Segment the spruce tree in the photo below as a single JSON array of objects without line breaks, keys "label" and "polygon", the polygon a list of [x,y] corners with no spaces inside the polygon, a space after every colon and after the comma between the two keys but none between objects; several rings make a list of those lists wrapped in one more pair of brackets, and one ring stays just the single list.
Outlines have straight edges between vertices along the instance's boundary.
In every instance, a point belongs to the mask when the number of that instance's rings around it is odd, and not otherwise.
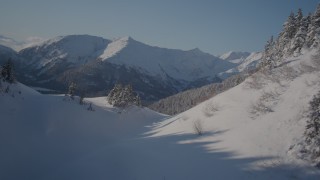
[{"label": "spruce tree", "polygon": [[297,27],[301,26],[303,17],[302,9],[300,8],[299,8],[296,16],[295,17],[295,23]]},{"label": "spruce tree", "polygon": [[308,47],[317,47],[320,42],[318,36],[320,33],[320,29],[319,31],[320,25],[320,3],[317,7],[316,11],[312,14],[310,19],[310,24],[308,28],[307,38],[306,42]]},{"label": "spruce tree", "polygon": [[9,83],[14,83],[15,81],[15,79],[13,69],[13,64],[11,59],[7,59],[9,60],[2,66],[1,71],[1,75],[4,81],[5,81]]},{"label": "spruce tree", "polygon": [[71,99],[74,99],[74,97],[76,89],[76,83],[72,82],[69,86],[68,91],[69,96],[70,94]]},{"label": "spruce tree", "polygon": [[267,42],[265,46],[263,57],[263,60],[261,64],[262,67],[266,67],[272,69],[274,65],[274,44],[275,46],[274,40],[272,35],[271,37]]},{"label": "spruce tree", "polygon": [[318,158],[320,157],[320,111],[320,90],[317,95],[314,96],[310,103],[310,107],[309,108],[310,112],[308,116],[308,119],[305,133],[306,137],[306,143],[310,146],[309,151],[310,152],[313,159]]},{"label": "spruce tree", "polygon": [[135,105],[139,106],[141,105],[141,101],[139,96],[135,94],[131,85],[122,86],[121,84],[116,84],[114,88],[110,91],[107,97],[108,102],[114,106],[119,107],[125,107],[131,105]]},{"label": "spruce tree", "polygon": [[290,39],[292,39],[294,36],[296,32],[297,28],[296,20],[295,16],[293,12],[291,12],[291,13],[288,18],[288,19],[284,25],[284,29],[285,35],[284,33],[285,38]]},{"label": "spruce tree", "polygon": [[118,83],[116,84],[115,84],[114,88],[110,91],[107,97],[108,103],[113,105],[119,98],[120,94],[122,90],[122,84]]}]

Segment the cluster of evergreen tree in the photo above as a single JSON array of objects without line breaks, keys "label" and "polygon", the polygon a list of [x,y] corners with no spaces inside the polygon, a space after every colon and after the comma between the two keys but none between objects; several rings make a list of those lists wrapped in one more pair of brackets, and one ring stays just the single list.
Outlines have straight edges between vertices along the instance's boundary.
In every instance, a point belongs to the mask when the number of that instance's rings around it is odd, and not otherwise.
[{"label": "cluster of evergreen tree", "polygon": [[149,108],[162,113],[170,115],[174,115],[185,111],[210,98],[235,86],[239,84],[244,81],[248,74],[240,74],[231,77],[225,80],[221,83],[217,83],[211,84],[198,88],[185,91],[169,97],[160,100],[148,106]]},{"label": "cluster of evergreen tree", "polygon": [[116,84],[112,90],[109,93],[107,97],[108,103],[114,106],[119,107],[125,107],[130,105],[134,105],[141,106],[141,101],[139,96],[135,94],[131,85],[128,85],[124,86],[121,84]]},{"label": "cluster of evergreen tree", "polygon": [[302,49],[307,48],[312,48],[319,47],[320,41],[320,3],[317,7],[315,12],[304,17],[301,9],[298,10],[297,14],[291,13],[286,21],[283,26],[283,29],[277,38],[275,40],[272,36],[269,41],[266,42],[263,58],[261,65],[263,67],[267,67],[272,68],[280,64],[282,59],[289,56],[295,55],[299,55]]},{"label": "cluster of evergreen tree", "polygon": [[1,80],[7,82],[11,84],[15,82],[15,78],[13,68],[13,64],[11,60],[10,58],[7,62],[0,67],[0,79],[3,79]]}]

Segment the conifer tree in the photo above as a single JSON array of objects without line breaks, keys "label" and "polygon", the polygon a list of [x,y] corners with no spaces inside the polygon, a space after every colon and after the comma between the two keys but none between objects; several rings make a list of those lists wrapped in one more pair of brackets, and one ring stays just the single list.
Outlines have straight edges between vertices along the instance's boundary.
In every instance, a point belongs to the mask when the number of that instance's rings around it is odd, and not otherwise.
[{"label": "conifer tree", "polygon": [[11,83],[14,83],[15,81],[15,79],[13,69],[13,64],[11,59],[7,59],[9,60],[2,66],[1,71],[1,75],[4,81]]},{"label": "conifer tree", "polygon": [[114,104],[117,99],[119,99],[120,93],[122,90],[122,84],[118,83],[116,84],[115,84],[114,88],[110,91],[107,97],[108,103],[110,104]]},{"label": "conifer tree", "polygon": [[297,27],[301,26],[303,17],[302,9],[300,8],[299,8],[296,16],[295,17],[295,23]]},{"label": "conifer tree", "polygon": [[308,119],[305,133],[306,137],[306,141],[309,146],[310,144],[312,148],[310,150],[313,157],[313,158],[317,158],[320,157],[320,148],[319,150],[320,144],[320,90],[317,95],[314,96],[310,103],[310,109],[309,107],[310,112],[308,116],[309,120]]},{"label": "conifer tree", "polygon": [[70,94],[71,99],[74,99],[74,97],[76,89],[76,83],[72,82],[69,86],[68,91],[69,96]]},{"label": "conifer tree", "polygon": [[129,105],[135,105],[139,106],[141,105],[141,101],[139,96],[135,94],[131,85],[122,86],[121,84],[116,84],[114,88],[110,91],[107,97],[109,103],[117,107],[125,107]]},{"label": "conifer tree", "polygon": [[308,28],[307,39],[307,46],[310,47],[317,47],[320,42],[319,38],[320,32],[319,27],[320,29],[320,3],[317,7],[316,11],[312,14],[310,22],[311,23]]},{"label": "conifer tree", "polygon": [[274,47],[275,45],[274,40],[272,35],[271,37],[267,42],[265,46],[263,57],[263,61],[261,65],[263,67],[273,68],[274,64]]},{"label": "conifer tree", "polygon": [[288,19],[284,25],[284,36],[286,39],[290,39],[293,38],[296,32],[297,28],[296,20],[295,16],[293,12],[291,12],[291,13],[288,18]]}]

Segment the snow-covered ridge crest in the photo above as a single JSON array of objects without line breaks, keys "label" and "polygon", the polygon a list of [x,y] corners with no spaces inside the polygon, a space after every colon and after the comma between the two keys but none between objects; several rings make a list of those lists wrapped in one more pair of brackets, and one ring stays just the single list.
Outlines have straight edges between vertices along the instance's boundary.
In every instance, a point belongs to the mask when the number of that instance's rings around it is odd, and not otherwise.
[{"label": "snow-covered ridge crest", "polygon": [[25,48],[32,47],[36,46],[44,42],[45,40],[44,38],[38,37],[29,37],[27,38],[23,41],[17,41],[11,38],[10,38],[0,35],[0,45],[1,45],[12,48],[13,49],[18,52],[19,51]]},{"label": "snow-covered ridge crest", "polygon": [[247,58],[250,54],[249,52],[242,52],[230,51],[220,56],[221,59],[229,61],[233,63],[241,63],[241,60],[243,60]]},{"label": "snow-covered ridge crest", "polygon": [[104,61],[109,58],[114,56],[115,55],[128,45],[128,43],[131,38],[132,37],[127,36],[125,37],[119,38],[114,40],[109,44],[108,45],[106,49],[105,49],[103,53],[100,57],[102,60],[103,61]]},{"label": "snow-covered ridge crest", "polygon": [[53,38],[52,38],[44,41],[44,42],[31,46],[28,47],[43,46],[48,46],[52,44],[60,41],[67,36],[58,36]]}]

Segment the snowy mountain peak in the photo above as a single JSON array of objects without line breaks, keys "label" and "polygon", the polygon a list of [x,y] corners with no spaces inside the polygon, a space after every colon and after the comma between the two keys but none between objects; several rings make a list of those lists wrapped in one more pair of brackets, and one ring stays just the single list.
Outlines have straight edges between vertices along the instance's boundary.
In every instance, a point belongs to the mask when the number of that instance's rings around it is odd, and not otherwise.
[{"label": "snowy mountain peak", "polygon": [[190,52],[197,53],[205,53],[198,48],[194,48],[194,49],[189,50]]},{"label": "snowy mountain peak", "polygon": [[129,41],[130,41],[134,40],[129,36],[124,37],[120,38],[119,38],[112,41],[107,47],[99,58],[103,59],[101,60],[103,61],[109,58],[114,56],[115,55],[128,45]]},{"label": "snowy mountain peak", "polygon": [[248,52],[242,52],[230,51],[220,56],[221,59],[229,61],[234,63],[238,63],[240,62],[234,60],[237,60],[244,59],[248,57],[251,54]]},{"label": "snowy mountain peak", "polygon": [[[40,64],[39,68],[41,68],[49,63],[54,64],[57,62],[61,62],[70,63],[76,65],[83,64],[91,60],[96,59],[106,47],[110,41],[106,39],[99,37],[87,35],[70,35],[66,36],[59,36],[48,40],[38,45],[34,46],[24,49],[19,52],[20,54],[32,59]],[[36,56],[38,58],[33,58]]]}]

